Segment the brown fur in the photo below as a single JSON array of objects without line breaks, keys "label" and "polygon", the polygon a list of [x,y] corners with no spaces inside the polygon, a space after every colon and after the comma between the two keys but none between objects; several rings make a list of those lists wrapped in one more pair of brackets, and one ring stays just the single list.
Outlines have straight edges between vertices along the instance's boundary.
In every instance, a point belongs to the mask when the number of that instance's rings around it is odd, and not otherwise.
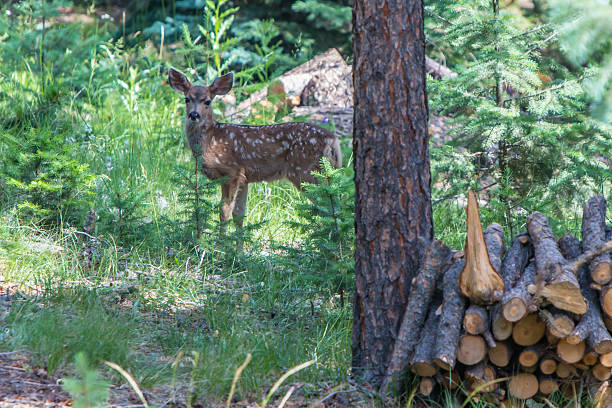
[{"label": "brown fur", "polygon": [[245,211],[249,183],[282,179],[287,177],[299,190],[303,182],[315,183],[315,179],[310,172],[318,169],[321,157],[327,157],[334,166],[340,167],[342,163],[338,138],[332,133],[318,126],[309,123],[295,122],[264,126],[248,126],[215,122],[212,111],[212,99],[217,95],[226,94],[232,88],[233,77],[231,73],[218,78],[209,86],[195,86],[181,73],[170,67],[169,74],[169,83],[176,90],[185,94],[186,100],[186,113],[185,132],[190,147],[195,155],[200,155],[202,159],[202,170],[208,178],[213,179],[224,177],[228,178],[222,187],[222,196],[224,203],[221,210],[221,221],[227,221],[232,213],[237,224],[240,228]]}]

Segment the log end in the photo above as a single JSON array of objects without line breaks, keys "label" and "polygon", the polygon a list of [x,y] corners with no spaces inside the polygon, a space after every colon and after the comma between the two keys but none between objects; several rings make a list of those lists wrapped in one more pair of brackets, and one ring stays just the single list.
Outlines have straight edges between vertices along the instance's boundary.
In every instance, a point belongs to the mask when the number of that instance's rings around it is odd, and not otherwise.
[{"label": "log end", "polygon": [[612,340],[610,340],[606,339],[601,341],[597,344],[594,345],[593,348],[595,352],[601,355],[605,354],[612,353]]},{"label": "log end", "polygon": [[481,336],[465,335],[461,339],[457,348],[457,360],[463,364],[468,365],[473,365],[482,361],[485,357],[487,353],[487,348],[484,340]]},{"label": "log end", "polygon": [[521,299],[517,298],[513,298],[506,303],[503,307],[502,312],[505,319],[510,322],[517,322],[527,314],[527,307]]},{"label": "log end", "polygon": [[422,362],[417,362],[412,365],[411,370],[414,374],[416,374],[422,377],[430,377],[436,374],[437,370],[436,366],[434,365]]},{"label": "log end", "polygon": [[559,309],[581,315],[587,312],[588,308],[581,292],[580,287],[566,281],[559,282],[553,282],[545,286],[541,291],[541,295],[545,297],[552,304]]},{"label": "log end", "polygon": [[591,267],[591,274],[592,280],[598,284],[605,285],[612,281],[612,265],[607,262],[601,262]]},{"label": "log end", "polygon": [[510,395],[518,399],[528,399],[534,396],[538,392],[539,386],[538,378],[534,375],[529,373],[522,373],[511,377],[509,382],[508,389]]}]

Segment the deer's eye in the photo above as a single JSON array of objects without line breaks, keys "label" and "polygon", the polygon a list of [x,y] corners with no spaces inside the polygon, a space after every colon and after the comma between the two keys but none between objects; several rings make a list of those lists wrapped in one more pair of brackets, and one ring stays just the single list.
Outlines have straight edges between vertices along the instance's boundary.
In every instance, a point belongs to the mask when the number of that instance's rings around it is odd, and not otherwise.
[{"label": "deer's eye", "polygon": [[190,100],[187,96],[185,99],[186,104],[187,103],[191,102],[190,101]]},{"label": "deer's eye", "polygon": [[204,101],[204,104],[208,106],[209,105],[211,104],[211,100],[209,99],[208,99]]}]

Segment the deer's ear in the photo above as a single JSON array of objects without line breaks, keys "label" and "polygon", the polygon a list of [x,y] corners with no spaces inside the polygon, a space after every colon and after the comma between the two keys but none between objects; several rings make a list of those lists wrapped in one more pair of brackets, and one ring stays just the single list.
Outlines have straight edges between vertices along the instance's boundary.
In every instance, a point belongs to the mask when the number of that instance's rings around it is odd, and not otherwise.
[{"label": "deer's ear", "polygon": [[191,83],[184,74],[178,71],[171,67],[168,71],[168,77],[170,86],[178,92],[187,93],[191,87]]},{"label": "deer's ear", "polygon": [[219,77],[211,84],[210,89],[211,93],[215,95],[224,95],[228,93],[232,89],[233,83],[233,73],[229,73],[220,77]]}]

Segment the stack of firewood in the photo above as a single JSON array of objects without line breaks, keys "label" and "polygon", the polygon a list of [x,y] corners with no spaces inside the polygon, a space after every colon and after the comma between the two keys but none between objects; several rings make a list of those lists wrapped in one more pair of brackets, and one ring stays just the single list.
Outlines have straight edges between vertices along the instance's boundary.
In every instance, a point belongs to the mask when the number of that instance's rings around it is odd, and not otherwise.
[{"label": "stack of firewood", "polygon": [[581,242],[569,233],[557,241],[545,216],[537,212],[530,215],[526,220],[527,231],[517,235],[506,250],[502,228],[494,223],[482,232],[475,193],[469,192],[467,211],[467,237],[464,251],[454,252],[435,239],[425,255],[422,268],[412,283],[409,301],[383,386],[388,385],[408,369],[421,377],[420,394],[430,395],[434,389],[462,387],[466,394],[499,404],[509,399],[526,399],[538,395],[548,395],[560,389],[567,394],[576,394],[581,387],[606,381],[611,376],[612,360],[612,261],[612,227],[605,224],[606,204],[603,195],[595,196],[585,204]]}]

